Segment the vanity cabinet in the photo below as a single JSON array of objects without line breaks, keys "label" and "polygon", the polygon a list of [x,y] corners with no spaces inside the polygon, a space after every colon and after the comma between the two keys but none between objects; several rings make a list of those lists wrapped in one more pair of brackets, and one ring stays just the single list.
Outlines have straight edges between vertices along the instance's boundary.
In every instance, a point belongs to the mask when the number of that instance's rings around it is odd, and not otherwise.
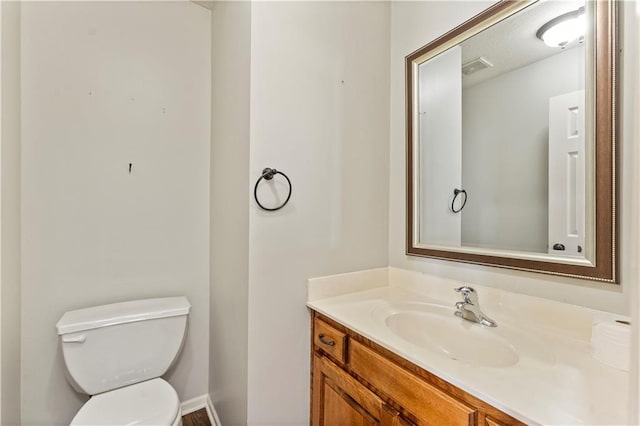
[{"label": "vanity cabinet", "polygon": [[379,425],[383,426],[458,425],[489,426],[524,425],[515,419],[356,333],[312,310],[312,387],[311,426],[358,426]]},{"label": "vanity cabinet", "polygon": [[400,414],[360,382],[340,368],[326,357],[314,355],[313,360],[313,391],[314,395],[313,408],[314,415],[313,424],[320,425],[371,426],[375,425],[388,426],[408,426],[413,424],[401,418]]}]

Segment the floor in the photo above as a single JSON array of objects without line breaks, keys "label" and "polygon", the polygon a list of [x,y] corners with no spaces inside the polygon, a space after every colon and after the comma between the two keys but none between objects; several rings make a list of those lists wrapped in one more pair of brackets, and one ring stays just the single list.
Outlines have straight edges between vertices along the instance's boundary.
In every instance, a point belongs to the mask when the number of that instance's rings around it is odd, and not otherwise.
[{"label": "floor", "polygon": [[183,416],[183,426],[212,426],[207,415],[206,409],[204,408],[189,414]]}]

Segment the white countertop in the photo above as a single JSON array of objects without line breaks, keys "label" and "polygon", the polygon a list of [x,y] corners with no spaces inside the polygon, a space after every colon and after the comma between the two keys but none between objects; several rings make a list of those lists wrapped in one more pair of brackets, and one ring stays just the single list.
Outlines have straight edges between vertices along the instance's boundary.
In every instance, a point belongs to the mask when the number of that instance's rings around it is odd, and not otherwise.
[{"label": "white countertop", "polygon": [[[453,305],[460,298],[452,289],[461,283],[429,278],[423,274],[391,268],[380,269],[309,280],[308,307],[332,319],[527,424],[599,425],[604,424],[628,424],[629,373],[612,368],[594,359],[590,351],[591,324],[594,318],[619,316],[599,311],[474,285],[479,295],[482,311],[498,323],[497,330],[503,333],[509,332],[522,342],[516,364],[503,367],[493,367],[458,361],[431,349],[420,346],[402,338],[387,326],[384,318],[397,307],[424,304],[454,311]],[[527,345],[535,349],[529,353]],[[475,327],[484,326],[468,323]]]}]

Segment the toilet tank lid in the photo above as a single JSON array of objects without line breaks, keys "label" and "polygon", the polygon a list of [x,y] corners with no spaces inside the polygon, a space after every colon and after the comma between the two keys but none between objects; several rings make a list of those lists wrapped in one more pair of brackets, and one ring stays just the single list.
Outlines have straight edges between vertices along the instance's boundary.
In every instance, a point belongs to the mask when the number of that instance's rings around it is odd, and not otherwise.
[{"label": "toilet tank lid", "polygon": [[190,311],[191,305],[185,297],[172,297],[137,300],[86,308],[65,312],[56,325],[58,335],[82,331],[119,324],[159,318],[188,315]]}]

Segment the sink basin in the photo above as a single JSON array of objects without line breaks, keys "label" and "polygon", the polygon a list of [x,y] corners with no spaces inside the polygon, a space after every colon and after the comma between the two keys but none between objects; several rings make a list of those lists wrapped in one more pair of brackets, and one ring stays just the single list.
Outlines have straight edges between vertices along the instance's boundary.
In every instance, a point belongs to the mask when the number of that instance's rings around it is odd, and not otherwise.
[{"label": "sink basin", "polygon": [[419,303],[404,303],[379,306],[376,314],[383,317],[386,327],[399,337],[409,343],[466,364],[476,366],[503,368],[515,365],[523,360],[534,360],[549,365],[554,363],[554,358],[542,344],[522,334],[515,329],[500,323],[494,328],[484,326],[454,316],[454,309],[439,305]]},{"label": "sink basin", "polygon": [[416,345],[441,352],[450,358],[470,364],[494,367],[504,367],[515,365],[519,359],[516,349],[505,340],[489,331],[483,326],[478,326],[468,321],[462,321],[455,317],[450,318],[439,314],[425,313],[404,312],[391,315],[385,319],[387,326],[400,337]]}]

